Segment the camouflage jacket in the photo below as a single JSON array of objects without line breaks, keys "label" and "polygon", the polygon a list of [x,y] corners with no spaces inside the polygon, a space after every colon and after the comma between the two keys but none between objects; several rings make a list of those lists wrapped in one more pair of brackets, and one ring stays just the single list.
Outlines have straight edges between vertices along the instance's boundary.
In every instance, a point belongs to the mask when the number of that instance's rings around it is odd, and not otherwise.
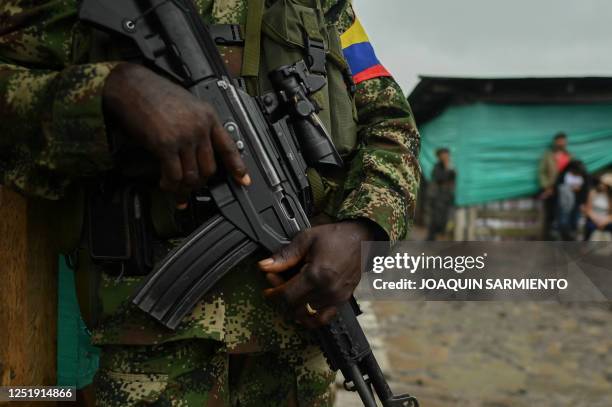
[{"label": "camouflage jacket", "polygon": [[[83,41],[87,41],[86,29],[76,19],[77,0],[10,0],[0,3],[0,178],[2,183],[25,194],[52,199],[61,199],[67,188],[83,179],[110,170],[114,164],[108,143],[101,98],[105,80],[117,62],[113,61],[92,63],[83,52]],[[337,219],[368,218],[382,227],[393,241],[405,236],[413,212],[419,179],[418,160],[419,137],[410,108],[401,90],[391,76],[366,73],[358,83],[355,98],[359,124],[358,141],[342,190],[343,199],[331,216]],[[215,293],[211,293],[181,326],[178,334],[171,334],[155,326],[129,307],[125,300],[139,279],[127,278],[119,282],[103,276],[100,290],[104,305],[104,314],[110,321],[99,329],[96,337],[99,342],[130,343],[149,343],[184,337],[207,337],[223,340],[232,348],[253,342],[253,338],[267,336],[267,342],[288,345],[294,325],[278,314],[273,305],[264,303],[259,290],[265,283],[254,270],[251,284],[238,279],[234,273],[221,283]],[[245,24],[247,0],[195,0],[203,18],[212,23]],[[328,16],[341,35],[355,25],[355,17],[350,0],[320,0]]]}]

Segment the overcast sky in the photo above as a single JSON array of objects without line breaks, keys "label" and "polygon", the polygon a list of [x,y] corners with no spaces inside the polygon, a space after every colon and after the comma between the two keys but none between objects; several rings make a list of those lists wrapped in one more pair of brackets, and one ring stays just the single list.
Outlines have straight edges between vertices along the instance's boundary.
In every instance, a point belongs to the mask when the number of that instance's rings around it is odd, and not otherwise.
[{"label": "overcast sky", "polygon": [[407,94],[416,86],[418,75],[437,75],[479,77],[538,76],[578,76],[595,75],[612,76],[612,0],[354,0],[354,7],[368,33],[380,60],[394,75]]}]

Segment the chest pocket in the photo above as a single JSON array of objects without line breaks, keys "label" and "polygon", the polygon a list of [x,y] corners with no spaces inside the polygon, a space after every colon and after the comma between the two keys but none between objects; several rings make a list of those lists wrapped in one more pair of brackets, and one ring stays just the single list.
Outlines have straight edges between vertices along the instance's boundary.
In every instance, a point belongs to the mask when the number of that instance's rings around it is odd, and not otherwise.
[{"label": "chest pocket", "polygon": [[335,25],[326,23],[317,0],[275,0],[265,10],[262,20],[261,66],[258,80],[261,93],[272,89],[268,79],[268,73],[281,66],[295,63],[303,59],[308,60],[313,44],[322,44],[325,50],[324,67],[327,77],[327,85],[312,96],[321,108],[319,115],[330,132],[338,152],[343,156],[349,155],[355,149],[357,137],[357,119],[354,98],[351,92],[350,71],[343,57],[339,35]]}]

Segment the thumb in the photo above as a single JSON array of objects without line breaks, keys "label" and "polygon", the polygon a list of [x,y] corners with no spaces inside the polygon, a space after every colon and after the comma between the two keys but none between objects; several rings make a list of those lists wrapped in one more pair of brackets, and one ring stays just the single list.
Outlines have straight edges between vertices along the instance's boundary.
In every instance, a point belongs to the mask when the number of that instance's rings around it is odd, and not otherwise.
[{"label": "thumb", "polygon": [[292,268],[299,264],[306,255],[311,245],[313,239],[312,234],[308,231],[304,231],[299,234],[293,239],[291,243],[283,247],[269,258],[263,260],[258,263],[260,269],[268,273],[280,273]]}]

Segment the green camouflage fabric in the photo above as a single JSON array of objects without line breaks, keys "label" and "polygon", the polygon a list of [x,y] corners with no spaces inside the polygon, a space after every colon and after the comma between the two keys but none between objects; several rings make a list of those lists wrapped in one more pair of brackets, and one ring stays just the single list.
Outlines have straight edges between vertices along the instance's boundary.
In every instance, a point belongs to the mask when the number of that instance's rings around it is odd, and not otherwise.
[{"label": "green camouflage fabric", "polygon": [[392,78],[384,77],[361,82],[357,85],[356,101],[359,111],[360,128],[359,133],[360,145],[354,158],[344,187],[348,194],[336,216],[340,219],[365,218],[372,220],[385,230],[392,241],[398,240],[406,236],[415,210],[416,198],[420,180],[420,168],[417,160],[420,138],[409,106],[400,88]]},{"label": "green camouflage fabric", "polygon": [[[339,219],[367,218],[375,222],[385,230],[392,242],[406,237],[416,208],[416,199],[420,181],[420,167],[418,161],[420,138],[411,109],[401,89],[392,77],[378,77],[358,83],[355,98],[359,122],[359,142],[344,187],[346,197],[335,216]],[[347,30],[353,23],[355,16],[351,2],[347,2],[338,20],[337,24],[340,34]]]},{"label": "green camouflage fabric", "polygon": [[124,277],[120,279],[102,273],[99,294],[103,300],[102,319],[104,323],[93,332],[93,342],[100,344],[130,344],[135,345],[160,344],[176,340],[194,338],[213,339],[224,343],[228,351],[234,353],[242,353],[288,349],[299,350],[314,343],[310,334],[295,324],[285,305],[266,300],[261,293],[268,285],[263,274],[256,267],[256,260],[263,258],[263,254],[246,259],[236,267],[237,271],[227,275],[216,286],[183,320],[176,331],[170,331],[140,311],[126,300],[142,280],[138,277]]},{"label": "green camouflage fabric", "polygon": [[[199,397],[198,406],[212,394],[226,405],[259,406],[273,405],[320,406],[330,405],[328,387],[332,377],[311,335],[293,321],[286,306],[263,299],[262,291],[268,285],[253,258],[240,265],[219,283],[182,322],[176,331],[169,331],[133,307],[128,300],[140,279],[133,277],[113,277],[101,272],[98,296],[101,304],[100,323],[93,332],[93,342],[103,347],[103,366],[97,380],[101,404],[127,405],[142,396],[146,402],[157,400],[155,405],[194,405],[189,397]],[[27,195],[59,200],[66,196],[69,187],[78,187],[82,178],[102,173],[113,167],[104,119],[101,96],[105,80],[118,61],[91,62],[87,53],[91,39],[88,30],[76,22],[76,0],[8,0],[0,3],[0,182]],[[338,219],[368,218],[380,225],[392,240],[400,239],[407,233],[414,208],[419,178],[418,156],[419,137],[410,108],[400,88],[392,78],[384,77],[361,82],[357,87],[356,102],[359,120],[359,143],[351,157],[350,169],[343,185],[326,185],[326,191],[342,188],[344,198],[330,214]],[[245,23],[247,0],[195,0],[203,16],[211,23]],[[342,0],[322,0],[323,8],[342,33],[353,23],[354,15],[350,2]],[[231,371],[231,358],[250,360],[253,366],[239,375],[239,386],[223,380]],[[289,389],[294,396],[291,402],[274,402],[270,395],[277,391],[285,398]],[[153,375],[144,385],[138,381],[138,374]],[[123,353],[126,362],[118,367],[114,356]],[[181,369],[186,354],[195,363]]]},{"label": "green camouflage fabric", "polygon": [[[53,199],[59,199],[66,187],[76,179],[109,169],[112,165],[107,142],[101,102],[101,89],[114,63],[87,63],[83,45],[87,40],[82,27],[76,23],[76,0],[39,1],[11,0],[0,4],[0,142],[0,178],[4,184],[28,194]],[[414,209],[419,173],[416,157],[419,146],[419,137],[410,108],[400,88],[392,78],[384,77],[361,82],[357,87],[356,101],[361,128],[360,143],[344,188],[346,198],[336,216],[340,219],[365,217],[379,224],[394,241],[406,235]],[[208,21],[215,23],[244,23],[246,18],[246,0],[196,0],[196,4]],[[340,0],[323,0],[324,12],[334,17],[340,33],[349,28],[354,18],[351,2]]]},{"label": "green camouflage fabric", "polygon": [[126,277],[121,280],[102,274],[100,293],[104,306],[101,326],[94,331],[92,340],[102,348],[101,368],[94,381],[97,404],[101,406],[126,406],[150,404],[157,406],[238,406],[242,407],[277,406],[329,407],[333,405],[330,387],[335,375],[329,368],[312,335],[295,323],[284,304],[266,300],[261,293],[267,284],[263,275],[255,267],[256,256],[235,267],[238,272],[230,273],[183,320],[176,331],[170,331],[140,311],[126,300],[141,280],[134,277]]},{"label": "green camouflage fabric", "polygon": [[193,339],[173,342],[163,345],[126,347],[122,346],[107,346],[100,362],[100,369],[95,379],[97,406],[126,407],[146,405],[163,406],[231,406],[250,407],[303,406],[323,407],[333,405],[328,389],[331,375],[315,345],[296,352],[285,351],[278,354],[261,353],[240,355],[228,354],[225,348],[217,341]]}]

